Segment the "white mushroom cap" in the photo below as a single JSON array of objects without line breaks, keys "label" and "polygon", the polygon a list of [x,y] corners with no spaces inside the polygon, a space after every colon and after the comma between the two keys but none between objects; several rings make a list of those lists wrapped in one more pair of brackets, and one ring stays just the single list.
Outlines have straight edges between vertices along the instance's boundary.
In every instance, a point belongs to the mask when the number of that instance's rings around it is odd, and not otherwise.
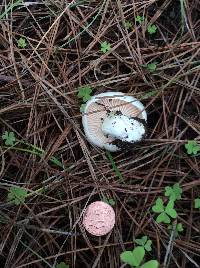
[{"label": "white mushroom cap", "polygon": [[108,93],[103,93],[93,96],[86,104],[82,118],[82,121],[86,137],[90,143],[104,149],[111,151],[116,151],[121,150],[113,143],[116,139],[124,142],[129,142],[133,143],[139,141],[144,137],[145,131],[145,127],[141,119],[147,121],[147,115],[143,105],[140,101],[135,98],[131,96],[127,96],[120,92],[106,92]]},{"label": "white mushroom cap", "polygon": [[145,127],[142,123],[137,121],[137,120],[130,118],[130,120],[127,116],[123,115],[111,115],[106,118],[103,122],[102,126],[102,130],[104,134],[123,141],[132,143],[133,142],[139,141],[141,140],[143,135],[145,135]]}]

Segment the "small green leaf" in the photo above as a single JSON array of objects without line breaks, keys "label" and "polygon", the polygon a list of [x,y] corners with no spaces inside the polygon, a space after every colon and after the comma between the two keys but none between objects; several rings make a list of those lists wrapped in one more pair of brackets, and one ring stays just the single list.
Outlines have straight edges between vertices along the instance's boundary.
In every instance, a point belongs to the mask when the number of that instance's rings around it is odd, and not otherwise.
[{"label": "small green leaf", "polygon": [[10,201],[14,204],[18,205],[24,203],[25,201],[26,196],[27,198],[27,190],[26,190],[22,188],[13,186],[14,187],[10,187],[9,192],[7,197],[8,201]]},{"label": "small green leaf", "polygon": [[102,44],[101,42],[101,49],[100,47],[101,52],[105,53],[104,54],[111,49],[111,44],[106,41],[105,40]]},{"label": "small green leaf", "polygon": [[128,30],[132,28],[133,26],[132,22],[130,21],[125,21],[124,23],[124,27]]},{"label": "small green leaf", "polygon": [[135,18],[135,21],[139,23],[139,24],[143,24],[142,23],[144,20],[145,19],[144,16],[137,15]]},{"label": "small green leaf", "polygon": [[59,161],[56,157],[52,156],[50,159],[51,162],[55,164],[55,165],[63,168],[63,165],[60,160]]},{"label": "small green leaf", "polygon": [[174,201],[173,200],[169,200],[169,201],[166,207],[165,211],[170,217],[175,218],[177,217],[177,213],[175,209],[174,208]]},{"label": "small green leaf", "polygon": [[5,145],[10,146],[14,146],[15,140],[16,142],[15,134],[12,132],[5,131],[3,135],[2,134],[2,139],[5,140]]},{"label": "small green leaf", "polygon": [[135,263],[134,257],[132,251],[124,251],[124,252],[120,254],[120,257],[121,261],[125,263],[130,265],[131,266],[136,266]]},{"label": "small green leaf", "polygon": [[147,65],[147,69],[151,72],[155,72],[157,67],[157,62],[153,62],[148,64]]},{"label": "small green leaf", "polygon": [[144,257],[145,253],[145,251],[143,247],[138,246],[138,247],[135,248],[132,253],[133,253],[135,264],[133,265],[138,266],[141,264],[141,263]]},{"label": "small green leaf", "polygon": [[157,223],[161,223],[162,222],[167,224],[171,222],[171,221],[168,215],[164,212],[163,212],[157,216],[156,221]]},{"label": "small green leaf", "polygon": [[179,184],[177,183],[175,184],[171,187],[169,186],[165,187],[165,196],[168,196],[170,199],[175,201],[176,200],[182,199],[181,198],[182,190]]},{"label": "small green leaf", "polygon": [[152,246],[152,241],[150,240],[148,240],[145,245],[144,247],[146,251],[150,252],[152,249],[151,244]]},{"label": "small green leaf", "polygon": [[17,40],[18,47],[21,48],[26,48],[27,47],[27,43],[25,38],[19,37],[21,38]]},{"label": "small green leaf", "polygon": [[161,198],[157,198],[156,203],[152,208],[152,209],[155,213],[159,213],[164,212],[164,208],[162,199]]},{"label": "small green leaf", "polygon": [[185,144],[185,147],[187,151],[187,154],[192,155],[192,154],[195,155],[200,151],[200,145],[196,142],[198,141],[192,140],[191,140],[186,143],[188,144]]},{"label": "small green leaf", "polygon": [[177,233],[178,232],[183,232],[184,231],[182,223],[178,223],[176,226]]},{"label": "small green leaf", "polygon": [[91,95],[90,95],[92,92],[92,88],[89,86],[80,86],[82,87],[78,87],[78,97],[83,99],[84,102],[86,102],[91,99]]},{"label": "small green leaf", "polygon": [[147,239],[147,236],[144,236],[140,239],[135,239],[135,241],[138,245],[143,246],[144,246],[147,241],[148,237]]},{"label": "small green leaf", "polygon": [[143,264],[140,268],[158,268],[159,264],[157,260],[151,260]]},{"label": "small green leaf", "polygon": [[150,251],[152,250],[151,246],[152,242],[150,239],[149,241],[147,236],[143,236],[143,237],[139,239],[135,239],[135,243],[139,245],[144,247],[145,250],[149,252]]},{"label": "small green leaf", "polygon": [[149,34],[153,34],[156,33],[157,29],[157,27],[153,24],[151,25],[149,25],[147,29],[147,30]]},{"label": "small green leaf", "polygon": [[197,197],[194,201],[195,203],[195,207],[196,209],[200,208],[200,199],[198,198]]},{"label": "small green leaf", "polygon": [[65,262],[61,262],[55,266],[57,267],[55,268],[69,268],[69,265],[65,264]]}]

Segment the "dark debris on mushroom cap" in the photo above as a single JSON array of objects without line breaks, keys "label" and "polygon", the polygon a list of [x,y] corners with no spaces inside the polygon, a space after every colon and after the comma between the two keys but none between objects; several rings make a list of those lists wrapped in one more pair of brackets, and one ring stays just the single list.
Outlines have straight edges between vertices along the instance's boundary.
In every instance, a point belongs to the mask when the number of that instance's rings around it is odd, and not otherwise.
[{"label": "dark debris on mushroom cap", "polygon": [[[119,148],[123,150],[131,150],[136,148],[136,145],[140,145],[143,144],[145,138],[147,138],[148,134],[148,130],[146,121],[143,119],[136,117],[132,117],[129,119],[133,119],[137,121],[143,125],[145,129],[145,133],[142,136],[141,140],[139,141],[137,141],[133,143],[125,141],[119,140],[121,139],[116,139],[110,144],[115,145]],[[120,110],[119,112],[121,113]]]}]

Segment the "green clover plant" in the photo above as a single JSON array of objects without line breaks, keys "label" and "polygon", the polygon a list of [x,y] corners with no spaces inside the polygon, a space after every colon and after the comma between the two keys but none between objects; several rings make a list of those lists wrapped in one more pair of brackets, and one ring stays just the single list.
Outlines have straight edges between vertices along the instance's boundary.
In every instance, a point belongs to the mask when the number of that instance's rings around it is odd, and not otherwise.
[{"label": "green clover plant", "polygon": [[81,97],[83,101],[86,102],[91,99],[92,88],[91,87],[86,85],[87,86],[84,86],[78,87],[78,96],[80,99]]},{"label": "green clover plant", "polygon": [[9,201],[14,204],[17,205],[22,204],[24,203],[28,193],[27,190],[24,189],[20,187],[18,187],[12,186],[14,187],[10,187],[9,192],[7,197],[8,201]]},{"label": "green clover plant", "polygon": [[15,140],[16,142],[15,134],[16,133],[12,132],[5,131],[2,135],[2,137],[3,141],[4,139],[5,145],[10,146],[14,146]]},{"label": "green clover plant", "polygon": [[91,94],[93,89],[89,86],[85,85],[87,86],[82,86],[78,87],[78,95],[77,95],[80,99],[81,97],[84,103],[81,104],[80,108],[80,112],[84,112],[86,106],[85,102],[86,102],[91,99]]},{"label": "green clover plant", "polygon": [[186,143],[188,144],[185,144],[185,147],[187,151],[187,154],[192,155],[192,154],[195,155],[200,151],[200,144],[199,146],[195,140],[191,140]]},{"label": "green clover plant", "polygon": [[175,209],[174,208],[174,200],[169,200],[168,205],[167,203],[166,207],[164,206],[163,201],[161,198],[157,198],[156,203],[152,208],[153,212],[158,213],[160,213],[159,214],[156,219],[156,222],[159,223],[164,222],[162,223],[167,223],[167,224],[171,222],[171,218],[175,219],[177,217],[177,213]]},{"label": "green clover plant", "polygon": [[17,40],[18,47],[21,48],[26,48],[27,47],[27,43],[25,38],[21,37],[19,37],[21,38]]},{"label": "green clover plant", "polygon": [[130,251],[125,251],[120,254],[120,257],[121,261],[131,266],[131,267],[144,268],[157,268],[159,264],[158,264],[157,260],[151,260],[146,262],[142,264],[143,260],[144,262],[145,251],[143,247],[139,246]]},{"label": "green clover plant", "polygon": [[147,236],[143,236],[143,237],[139,239],[135,239],[135,243],[138,244],[138,245],[143,247],[146,251],[150,252],[152,250],[151,246],[152,244],[152,240],[148,239],[148,238]]},{"label": "green clover plant", "polygon": [[152,35],[152,34],[156,33],[157,29],[157,28],[153,23],[151,26],[150,24],[147,28],[148,33]]},{"label": "green clover plant", "polygon": [[148,64],[145,66],[150,72],[155,72],[157,68],[157,62],[153,62]]},{"label": "green clover plant", "polygon": [[102,44],[101,42],[101,46],[100,51],[104,53],[104,54],[110,50],[111,48],[111,44],[106,41],[105,40]]},{"label": "green clover plant", "polygon": [[56,268],[69,268],[69,264],[68,266],[65,262],[60,262],[60,263],[56,265]]},{"label": "green clover plant", "polygon": [[168,196],[170,200],[175,200],[173,201],[179,200],[181,199],[182,189],[179,184],[180,183],[176,183],[171,187],[169,186],[165,187],[165,196]]},{"label": "green clover plant", "polygon": [[144,22],[145,17],[143,16],[138,15],[135,17],[135,21],[139,23],[140,24],[142,24],[143,20]]},{"label": "green clover plant", "polygon": [[200,198],[196,198],[194,201],[195,205],[194,203],[194,207],[197,209],[200,208]]},{"label": "green clover plant", "polygon": [[127,30],[131,30],[129,29],[133,28],[133,25],[131,21],[128,20],[124,22],[124,26]]}]

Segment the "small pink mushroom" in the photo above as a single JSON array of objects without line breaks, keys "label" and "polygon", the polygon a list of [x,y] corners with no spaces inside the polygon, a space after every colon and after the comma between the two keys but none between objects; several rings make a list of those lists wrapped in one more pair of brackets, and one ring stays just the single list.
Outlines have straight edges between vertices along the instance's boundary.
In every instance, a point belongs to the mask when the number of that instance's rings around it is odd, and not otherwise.
[{"label": "small pink mushroom", "polygon": [[87,207],[83,217],[83,225],[88,232],[93,235],[98,236],[102,236],[108,234],[113,228],[115,224],[115,213],[112,207],[104,202],[100,201],[97,201],[92,203]]}]

